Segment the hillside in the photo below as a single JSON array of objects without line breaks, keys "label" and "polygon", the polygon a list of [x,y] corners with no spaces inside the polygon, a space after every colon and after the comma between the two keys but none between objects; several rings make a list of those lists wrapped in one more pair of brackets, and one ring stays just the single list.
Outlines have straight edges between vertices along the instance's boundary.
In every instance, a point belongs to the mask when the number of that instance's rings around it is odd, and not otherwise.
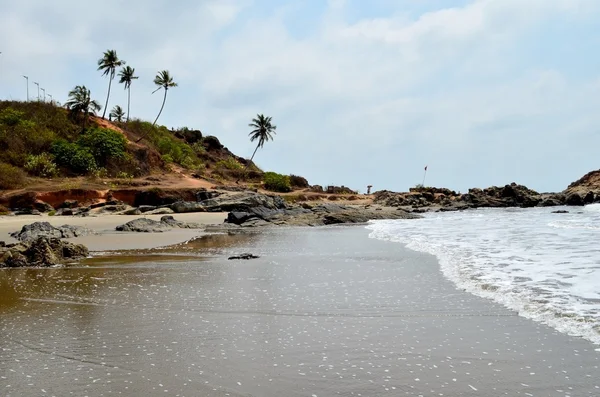
[{"label": "hillside", "polygon": [[565,191],[567,193],[576,193],[583,196],[589,193],[587,192],[592,192],[596,195],[600,195],[600,170],[596,170],[588,173],[578,180],[570,184]]},{"label": "hillside", "polygon": [[72,115],[65,109],[41,102],[17,102],[1,101],[0,106],[0,190],[18,190],[41,191],[72,188],[89,189],[104,189],[108,187],[143,187],[154,186],[175,188],[225,186],[232,185],[255,189],[268,188],[285,192],[297,188],[309,188],[308,182],[304,178],[263,172],[252,163],[228,150],[215,136],[205,136],[198,130],[185,127],[171,130],[163,126],[153,126],[148,122],[135,119],[126,123],[112,122],[94,116],[82,121],[83,116]]}]

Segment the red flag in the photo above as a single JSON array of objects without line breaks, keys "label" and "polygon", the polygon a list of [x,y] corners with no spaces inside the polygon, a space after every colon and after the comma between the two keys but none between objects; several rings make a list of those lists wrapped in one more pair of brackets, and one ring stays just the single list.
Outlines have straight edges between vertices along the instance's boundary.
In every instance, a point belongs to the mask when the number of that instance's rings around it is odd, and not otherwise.
[{"label": "red flag", "polygon": [[426,172],[428,168],[427,164],[424,169]]}]

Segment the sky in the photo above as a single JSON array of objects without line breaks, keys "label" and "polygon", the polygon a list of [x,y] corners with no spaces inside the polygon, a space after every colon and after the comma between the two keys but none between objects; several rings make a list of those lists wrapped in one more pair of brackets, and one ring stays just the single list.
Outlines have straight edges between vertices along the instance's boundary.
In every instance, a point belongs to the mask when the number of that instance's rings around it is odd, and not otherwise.
[{"label": "sky", "polygon": [[[76,0],[0,0],[0,99],[26,99],[26,74],[30,79],[30,97],[37,97],[35,81],[58,101],[65,102],[69,90],[78,85],[87,85],[95,99],[104,104],[109,80],[97,70],[97,61],[105,50],[113,49],[141,76],[132,86],[131,116],[153,121],[163,100],[160,92],[152,95],[154,75],[167,68],[180,86],[170,90],[160,123],[174,128],[187,126],[217,137],[235,154],[250,158],[255,146],[248,140],[249,123],[258,112],[272,117],[278,131],[274,139],[258,151],[254,161],[265,170],[306,176],[311,184],[344,185],[363,192],[369,184],[376,190],[404,191],[423,182],[425,165],[429,166],[424,185],[452,188],[457,191],[516,182],[540,191],[560,191],[587,172],[600,167],[600,0],[221,0],[105,0],[101,3]],[[126,91],[118,83],[113,89],[109,106],[126,106]]]}]

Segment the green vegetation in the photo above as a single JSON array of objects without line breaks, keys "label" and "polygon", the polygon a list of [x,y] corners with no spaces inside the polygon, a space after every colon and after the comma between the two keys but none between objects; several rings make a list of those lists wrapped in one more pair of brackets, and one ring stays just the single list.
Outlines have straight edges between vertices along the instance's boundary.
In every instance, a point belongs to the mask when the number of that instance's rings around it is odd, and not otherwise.
[{"label": "green vegetation", "polygon": [[150,144],[154,146],[161,155],[164,161],[178,164],[186,168],[192,169],[196,167],[201,163],[194,149],[186,143],[175,137],[173,133],[163,126],[155,126],[148,122],[135,119],[129,122],[127,126],[127,130],[141,136],[146,137]]},{"label": "green vegetation", "polygon": [[82,147],[76,143],[68,142],[65,140],[57,140],[52,146],[51,151],[55,158],[56,163],[63,168],[68,170],[77,175],[85,175],[97,169],[97,165],[93,155],[88,148]]},{"label": "green vegetation", "polygon": [[38,155],[29,155],[23,168],[31,175],[44,178],[52,178],[58,176],[58,171],[57,166],[51,154],[44,152]]},{"label": "green vegetation", "polygon": [[103,58],[98,60],[98,70],[103,72],[103,76],[109,76],[109,83],[107,97],[102,117],[104,120],[108,104],[110,95],[111,87],[112,82],[115,76],[116,70],[119,67],[125,65],[125,61],[119,59],[115,50],[108,50],[103,53]]},{"label": "green vegetation", "polygon": [[65,105],[70,111],[71,115],[74,119],[81,118],[83,128],[85,129],[88,122],[90,114],[94,114],[101,109],[101,105],[96,101],[91,99],[91,91],[84,86],[76,86],[73,90],[69,92],[69,98]]},{"label": "green vegetation", "polygon": [[1,205],[0,206],[0,215],[5,215],[9,214],[9,210],[5,207]]},{"label": "green vegetation", "polygon": [[0,162],[0,190],[16,189],[25,186],[26,182],[26,175],[21,169],[16,167],[9,164],[3,163]]},{"label": "green vegetation", "polygon": [[127,139],[120,133],[113,130],[101,128],[95,128],[88,131],[78,139],[77,144],[88,151],[92,154],[97,165],[103,167],[107,165],[111,159],[123,159],[126,157]]},{"label": "green vegetation", "polygon": [[119,73],[120,78],[119,83],[124,84],[124,86],[127,91],[128,100],[127,103],[127,115],[126,122],[128,122],[130,117],[130,101],[131,85],[134,79],[138,79],[138,76],[135,76],[135,69],[130,66],[125,66]]},{"label": "green vegetation", "polygon": [[264,175],[264,183],[265,189],[276,192],[283,192],[281,193],[290,192],[292,189],[289,175],[284,175],[273,172],[266,172]]}]

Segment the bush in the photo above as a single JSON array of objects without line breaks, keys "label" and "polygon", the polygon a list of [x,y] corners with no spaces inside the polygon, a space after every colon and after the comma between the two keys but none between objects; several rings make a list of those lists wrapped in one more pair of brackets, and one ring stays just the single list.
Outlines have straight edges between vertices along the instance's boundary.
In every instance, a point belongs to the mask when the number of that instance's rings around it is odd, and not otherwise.
[{"label": "bush", "polygon": [[0,110],[0,123],[6,126],[13,127],[21,123],[24,117],[24,113],[16,110],[10,107]]},{"label": "bush", "polygon": [[42,153],[39,155],[30,155],[28,156],[24,167],[26,171],[32,175],[45,178],[51,178],[57,176],[58,173],[57,166],[54,162],[52,156],[48,153]]},{"label": "bush", "polygon": [[8,211],[10,210],[2,205],[0,205],[0,215],[8,215],[10,211]]},{"label": "bush", "polygon": [[52,145],[52,153],[54,156],[57,164],[68,169],[77,174],[87,174],[97,169],[97,165],[94,157],[89,150],[74,143],[71,143],[63,140],[59,140]]},{"label": "bush", "polygon": [[292,187],[301,188],[306,188],[310,187],[310,186],[306,178],[300,176],[294,175],[290,175],[290,179],[291,185]]},{"label": "bush", "polygon": [[23,187],[26,183],[26,176],[24,172],[20,169],[9,164],[4,163],[0,163],[0,190],[16,189]]},{"label": "bush", "polygon": [[292,190],[291,187],[290,177],[286,175],[279,174],[274,172],[266,172],[264,175],[264,184],[266,189],[271,191],[280,192],[289,192]]},{"label": "bush", "polygon": [[216,168],[219,169],[237,170],[241,170],[244,168],[243,167],[234,157],[230,156],[227,159],[218,161],[216,164]]},{"label": "bush", "polygon": [[97,165],[105,166],[110,159],[122,159],[126,156],[127,141],[123,134],[113,130],[101,128],[95,128],[88,131],[78,139],[78,144],[82,147],[87,148],[89,152],[93,155]]}]

